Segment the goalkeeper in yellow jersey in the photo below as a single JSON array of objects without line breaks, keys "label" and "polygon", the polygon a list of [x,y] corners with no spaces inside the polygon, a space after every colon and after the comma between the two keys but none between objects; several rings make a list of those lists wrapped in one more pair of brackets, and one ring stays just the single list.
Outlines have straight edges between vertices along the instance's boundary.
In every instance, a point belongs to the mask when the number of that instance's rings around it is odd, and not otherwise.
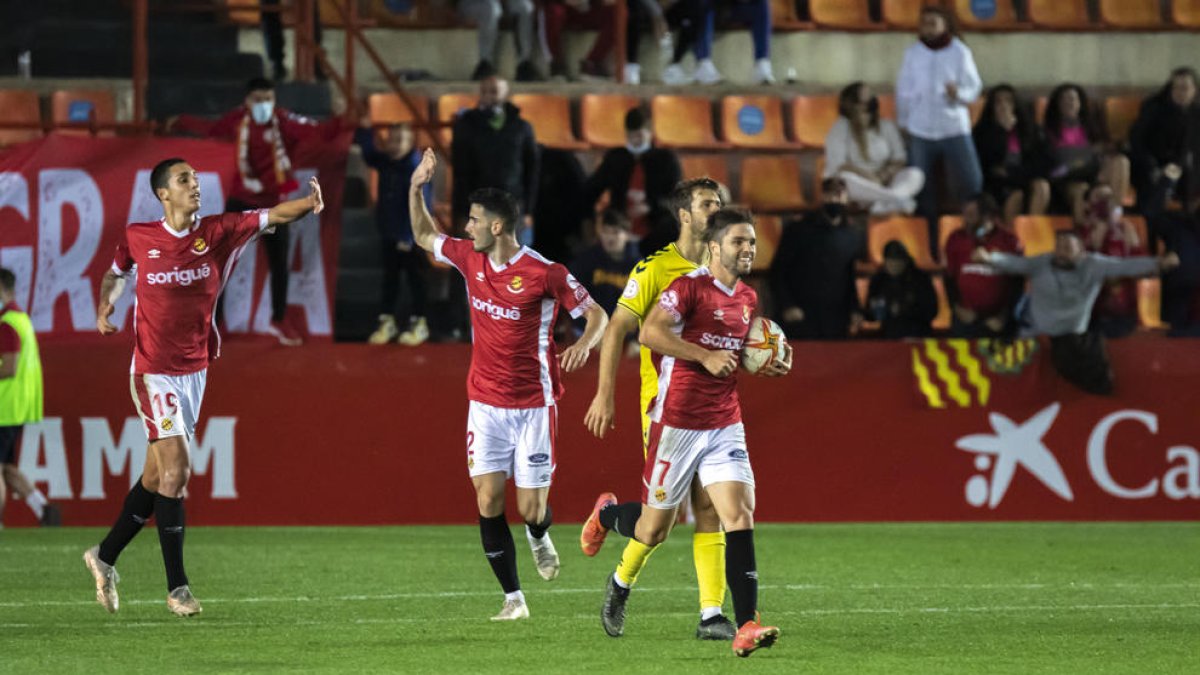
[{"label": "goalkeeper in yellow jersey", "polygon": [[[711,178],[696,178],[679,183],[672,193],[670,207],[680,227],[679,237],[675,242],[641,260],[631,272],[627,285],[613,313],[601,343],[598,388],[584,421],[588,429],[601,439],[614,424],[616,375],[626,336],[637,330],[656,303],[662,291],[675,279],[696,269],[706,261],[707,249],[704,239],[709,217],[723,206],[721,186]],[[691,505],[695,520],[693,552],[699,590],[700,620],[696,633],[697,639],[732,640],[736,632],[734,624],[721,613],[726,590],[725,563],[725,537],[712,502],[694,479],[691,488]],[[633,526],[643,508],[640,501],[619,504],[615,495],[607,492],[599,497],[581,535],[581,546],[585,555],[594,556],[598,552],[608,531],[612,528],[629,539],[611,583],[626,595],[653,549],[634,538]],[[649,424],[646,406],[656,397],[658,376],[648,349],[642,346],[640,355],[641,387],[639,403],[642,425],[644,454]],[[605,626],[610,635],[619,636],[623,629],[623,611],[617,626],[610,619]]]}]

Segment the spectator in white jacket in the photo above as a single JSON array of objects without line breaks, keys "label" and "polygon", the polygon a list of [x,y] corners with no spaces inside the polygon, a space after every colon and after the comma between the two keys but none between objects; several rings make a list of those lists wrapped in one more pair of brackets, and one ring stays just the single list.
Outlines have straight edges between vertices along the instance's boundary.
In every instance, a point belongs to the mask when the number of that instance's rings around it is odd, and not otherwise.
[{"label": "spectator in white jacket", "polygon": [[839,97],[839,116],[825,139],[825,161],[824,178],[839,176],[846,182],[850,201],[866,206],[875,215],[895,213],[912,214],[916,208],[915,198],[924,185],[925,175],[920,168],[906,166],[906,154],[899,130],[892,121],[880,118],[878,100],[864,83],[856,82],[844,87]]},{"label": "spectator in white jacket", "polygon": [[[927,6],[922,9],[919,30],[919,41],[906,50],[896,83],[897,114],[899,126],[909,134],[909,164],[929,175],[936,160],[942,159],[955,186],[958,202],[979,192],[982,186],[982,174],[971,136],[971,125],[968,107],[981,93],[982,84],[970,49],[955,36],[951,16],[941,7]],[[938,218],[935,188],[927,181],[918,198],[920,212],[929,222],[931,249],[936,257]]]}]

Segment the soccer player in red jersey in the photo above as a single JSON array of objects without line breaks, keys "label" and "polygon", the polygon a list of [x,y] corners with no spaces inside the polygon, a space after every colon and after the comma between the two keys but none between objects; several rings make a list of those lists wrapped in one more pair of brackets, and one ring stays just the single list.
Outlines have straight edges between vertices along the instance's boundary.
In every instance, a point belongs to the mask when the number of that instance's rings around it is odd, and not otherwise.
[{"label": "soccer player in red jersey", "polygon": [[[643,506],[634,526],[634,540],[651,551],[666,539],[676,518],[676,510],[686,498],[695,475],[712,501],[726,533],[726,569],[738,630],[732,645],[737,656],[747,656],[758,648],[771,646],[780,634],[778,628],[760,625],[757,615],[757,576],[753,538],[754,476],[750,464],[736,388],[739,357],[757,305],[757,294],[740,279],[750,272],[757,247],[752,214],[741,209],[725,208],[710,217],[706,237],[711,262],[671,282],[647,317],[640,332],[640,341],[655,353],[659,377],[658,392],[648,411],[651,421],[643,483]],[[625,569],[608,580],[601,623],[611,637],[623,635],[625,607],[631,588],[619,579],[635,579],[647,556],[623,556],[621,565],[636,564],[639,569]],[[765,376],[783,376],[791,369],[791,349],[764,368]]]},{"label": "soccer player in red jersey", "polygon": [[[467,467],[476,491],[482,544],[487,558],[506,596],[502,609],[492,620],[526,619],[529,614],[517,575],[515,544],[504,514],[506,478],[513,476],[519,512],[526,524],[526,533],[540,576],[549,581],[558,575],[559,559],[547,532],[552,520],[547,496],[555,468],[556,402],[564,391],[558,371],[572,372],[583,366],[604,332],[608,317],[563,265],[551,262],[515,239],[520,209],[511,194],[487,187],[471,193],[466,240],[438,234],[424,200],[422,186],[432,180],[436,164],[435,154],[427,149],[410,182],[410,210],[415,243],[455,268],[465,277],[474,341],[467,383],[469,407],[466,441]],[[585,328],[579,340],[556,356],[553,329],[560,305],[575,318],[586,316]]]},{"label": "soccer player in red jersey", "polygon": [[208,364],[219,355],[220,338],[212,318],[217,299],[244,247],[266,231],[324,209],[317,179],[311,179],[309,196],[279,204],[273,208],[199,217],[200,189],[196,172],[183,158],[169,158],[157,164],[150,175],[151,189],[162,204],[165,216],[159,221],[127,224],[117,248],[111,268],[102,279],[96,327],[103,336],[119,330],[108,320],[128,278],[137,275],[134,327],[134,350],[130,373],[130,391],[149,440],[142,476],[127,495],[120,515],[104,540],[84,553],[84,562],[95,578],[98,602],[111,613],[119,609],[115,560],[153,514],[156,521],[168,582],[168,608],[178,616],[190,616],[202,610],[190,590],[183,562],[184,520],[183,494],[190,474],[189,449],[204,392]]}]

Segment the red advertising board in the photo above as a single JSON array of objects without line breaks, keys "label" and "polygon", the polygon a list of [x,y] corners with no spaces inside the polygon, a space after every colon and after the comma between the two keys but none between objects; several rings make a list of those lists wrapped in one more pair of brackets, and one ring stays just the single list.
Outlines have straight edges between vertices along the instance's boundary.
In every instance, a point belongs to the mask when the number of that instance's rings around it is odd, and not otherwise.
[{"label": "red advertising board", "polygon": [[[776,380],[742,376],[739,384],[752,463],[757,477],[757,519],[764,521],[1027,520],[1186,520],[1200,518],[1200,423],[1196,404],[1200,383],[1200,342],[1139,337],[1110,343],[1118,383],[1113,397],[1085,395],[1057,378],[1042,347],[1031,341],[1005,347],[948,341],[796,344],[794,373]],[[233,340],[212,368],[193,451],[195,470],[189,493],[190,524],[358,524],[474,522],[475,512],[465,455],[465,383],[469,346],[431,345],[413,349],[325,343],[287,350],[259,337]],[[19,464],[63,509],[67,524],[108,525],[141,465],[145,442],[128,396],[128,333],[103,341],[65,341],[44,345],[47,420],[26,430]],[[613,489],[623,499],[639,498],[642,455],[636,410],[637,364],[625,361],[619,377],[617,428],[606,441],[594,439],[581,423],[595,387],[595,361],[567,378],[559,418],[558,466],[550,500],[560,521],[582,521],[599,491]],[[28,510],[12,503],[4,519],[8,525],[32,524]]]}]

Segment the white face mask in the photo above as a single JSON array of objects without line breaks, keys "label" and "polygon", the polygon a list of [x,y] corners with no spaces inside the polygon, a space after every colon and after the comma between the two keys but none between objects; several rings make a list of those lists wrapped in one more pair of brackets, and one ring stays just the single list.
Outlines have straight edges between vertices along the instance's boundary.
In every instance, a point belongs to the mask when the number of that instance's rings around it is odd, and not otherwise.
[{"label": "white face mask", "polygon": [[652,142],[648,141],[647,142],[637,145],[626,144],[626,149],[635,156],[639,156],[649,150]]},{"label": "white face mask", "polygon": [[268,101],[264,101],[255,103],[251,105],[251,115],[253,120],[258,124],[265,124],[271,119],[273,114],[274,102]]}]

